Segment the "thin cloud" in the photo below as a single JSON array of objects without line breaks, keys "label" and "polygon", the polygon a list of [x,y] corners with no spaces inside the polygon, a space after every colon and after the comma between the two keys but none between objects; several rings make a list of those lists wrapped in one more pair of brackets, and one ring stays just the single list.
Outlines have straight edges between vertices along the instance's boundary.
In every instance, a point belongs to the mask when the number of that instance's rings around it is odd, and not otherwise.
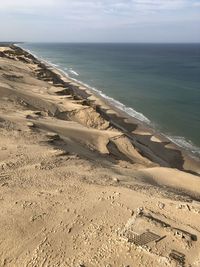
[{"label": "thin cloud", "polygon": [[[109,40],[112,34],[112,41],[125,35],[127,40],[143,35],[142,40],[151,33],[155,32],[156,28],[160,39],[161,34],[170,37],[172,32],[177,32],[172,35],[175,36],[182,32],[182,36],[186,35],[191,36],[193,33],[195,41],[199,35],[197,27],[200,21],[200,0],[0,0],[0,21],[1,25],[5,25],[1,31],[1,39],[17,39],[14,34],[22,36],[21,39],[27,39],[27,35],[34,40],[49,38],[55,39],[59,36],[67,39],[70,35],[81,39],[80,41],[87,37],[88,41],[93,40],[93,37],[98,38],[103,41]],[[197,29],[195,33],[193,29]],[[105,36],[106,40],[101,36]],[[16,38],[11,38],[13,36]]]},{"label": "thin cloud", "polygon": [[50,7],[56,4],[56,0],[33,0],[35,1],[29,0],[31,1],[25,0],[14,0],[16,1],[10,0],[1,0],[0,7],[0,9],[11,9],[26,8],[43,7]]},{"label": "thin cloud", "polygon": [[181,9],[187,6],[190,2],[187,0],[163,0],[133,0],[132,2],[138,7],[143,9],[154,10],[172,10]]},{"label": "thin cloud", "polygon": [[[0,9],[10,8],[14,9],[15,8],[20,8],[45,7],[53,7],[57,6],[61,8],[63,7],[71,9],[73,7],[80,8],[82,7],[84,12],[87,9],[94,8],[107,9],[112,8],[117,10],[134,8],[135,5],[142,8],[169,9],[180,8],[192,2],[193,1],[187,0],[127,0],[121,1],[115,0],[102,0],[92,1],[88,0],[84,1],[76,0],[24,0],[1,0]],[[198,5],[200,2],[195,3]]]}]

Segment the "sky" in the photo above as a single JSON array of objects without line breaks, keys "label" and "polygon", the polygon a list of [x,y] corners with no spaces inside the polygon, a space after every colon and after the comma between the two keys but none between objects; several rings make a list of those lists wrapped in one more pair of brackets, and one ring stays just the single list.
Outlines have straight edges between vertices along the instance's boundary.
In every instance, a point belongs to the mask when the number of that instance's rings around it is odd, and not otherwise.
[{"label": "sky", "polygon": [[17,41],[40,42],[200,42],[200,0],[0,0],[0,41]]}]

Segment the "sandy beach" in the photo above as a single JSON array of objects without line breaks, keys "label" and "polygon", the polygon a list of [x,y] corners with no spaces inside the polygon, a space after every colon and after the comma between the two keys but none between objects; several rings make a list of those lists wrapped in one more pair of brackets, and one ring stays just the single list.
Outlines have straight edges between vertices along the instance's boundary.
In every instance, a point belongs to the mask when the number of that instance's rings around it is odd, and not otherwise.
[{"label": "sandy beach", "polygon": [[114,107],[84,86],[66,76],[58,70],[42,62],[29,53],[14,45],[1,45],[0,50],[0,205],[1,215],[0,226],[1,230],[0,241],[0,266],[27,267],[33,266],[106,267],[152,267],[171,266],[200,267],[200,162],[168,140],[145,125]]}]

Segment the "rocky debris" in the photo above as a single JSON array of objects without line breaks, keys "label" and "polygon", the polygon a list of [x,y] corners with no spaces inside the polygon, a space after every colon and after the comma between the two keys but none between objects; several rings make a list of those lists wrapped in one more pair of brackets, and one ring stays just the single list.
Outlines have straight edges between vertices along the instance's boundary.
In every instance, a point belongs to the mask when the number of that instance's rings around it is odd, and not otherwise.
[{"label": "rocky debris", "polygon": [[185,265],[185,256],[184,254],[179,252],[175,250],[172,250],[169,256],[170,258],[171,259],[177,263],[179,267],[184,267]]},{"label": "rocky debris", "polygon": [[144,209],[143,207],[139,207],[138,209],[137,207],[136,214],[137,215],[143,214],[142,213]]},{"label": "rocky debris", "polygon": [[53,133],[49,132],[49,134],[48,132],[46,136],[52,141],[56,141],[61,140],[60,136],[56,133]]},{"label": "rocky debris", "polygon": [[160,202],[159,201],[158,206],[160,209],[164,209],[165,205],[166,204]]},{"label": "rocky debris", "polygon": [[35,127],[34,123],[32,122],[27,122],[27,126],[33,128],[31,127]]},{"label": "rocky debris", "polygon": [[35,111],[34,114],[38,116],[43,116],[45,112],[41,111]]},{"label": "rocky debris", "polygon": [[193,212],[199,214],[200,214],[200,203],[197,201],[191,201],[193,202],[189,204],[187,203],[180,203],[175,207],[178,209],[182,210],[186,212]]},{"label": "rocky debris", "polygon": [[35,113],[31,113],[33,114],[29,114],[25,117],[28,119],[35,120],[39,118],[41,116]]},{"label": "rocky debris", "polygon": [[177,205],[177,209],[184,209],[182,210],[186,209],[188,211],[189,210],[190,212],[190,208],[189,205],[184,203],[184,204],[181,203]]},{"label": "rocky debris", "polygon": [[117,178],[113,178],[113,181],[117,183],[119,183],[121,181]]}]

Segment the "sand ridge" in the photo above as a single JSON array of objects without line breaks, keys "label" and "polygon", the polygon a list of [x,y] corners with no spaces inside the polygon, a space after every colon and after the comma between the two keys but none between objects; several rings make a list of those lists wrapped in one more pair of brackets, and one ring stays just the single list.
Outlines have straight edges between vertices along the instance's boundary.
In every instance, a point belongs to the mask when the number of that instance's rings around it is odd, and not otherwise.
[{"label": "sand ridge", "polygon": [[200,181],[198,175],[199,163],[180,151],[173,145],[168,149],[169,142],[163,143],[162,138],[155,136],[150,132],[124,118],[95,95],[91,97],[90,92],[81,88],[73,81],[48,67],[28,53],[14,46],[0,49],[0,204],[1,216],[0,225],[1,229],[0,244],[0,266],[90,266],[114,267],[135,266],[200,266]]}]

